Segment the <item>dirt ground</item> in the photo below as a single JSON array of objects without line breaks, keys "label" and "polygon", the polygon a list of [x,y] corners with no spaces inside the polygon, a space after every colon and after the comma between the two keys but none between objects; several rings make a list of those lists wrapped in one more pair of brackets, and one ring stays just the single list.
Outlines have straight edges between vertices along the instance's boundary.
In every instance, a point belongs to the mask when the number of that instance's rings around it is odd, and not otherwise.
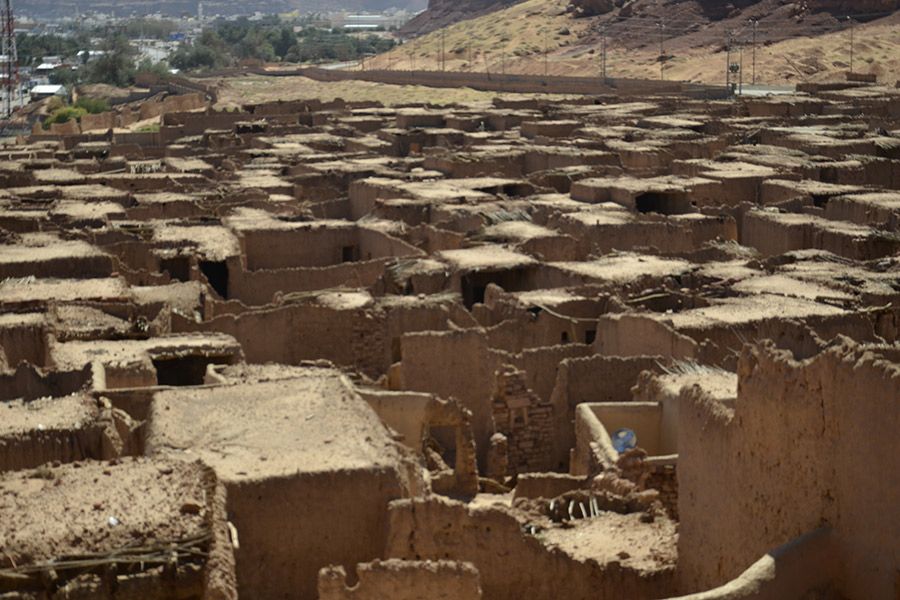
[{"label": "dirt ground", "polygon": [[624,566],[637,570],[654,570],[677,562],[677,525],[669,519],[658,519],[651,523],[641,522],[641,513],[623,514],[608,512],[600,517],[576,520],[573,528],[554,527],[540,533],[547,545],[556,546],[578,560],[594,560],[602,564],[617,561]]},{"label": "dirt ground", "polygon": [[420,86],[401,86],[360,81],[320,82],[302,76],[272,77],[250,76],[217,80],[219,87],[217,108],[237,107],[241,105],[274,101],[316,98],[326,101],[341,98],[347,101],[378,101],[386,105],[410,103],[430,103],[443,105],[457,103],[488,102],[498,94],[494,92],[481,92],[469,88],[437,89]]},{"label": "dirt ground", "polygon": [[0,481],[0,565],[11,566],[26,564],[73,553],[100,552],[117,548],[178,539],[197,532],[205,523],[200,510],[206,503],[198,466],[187,462],[159,460],[132,457],[107,463],[52,465],[29,471],[4,473]]}]

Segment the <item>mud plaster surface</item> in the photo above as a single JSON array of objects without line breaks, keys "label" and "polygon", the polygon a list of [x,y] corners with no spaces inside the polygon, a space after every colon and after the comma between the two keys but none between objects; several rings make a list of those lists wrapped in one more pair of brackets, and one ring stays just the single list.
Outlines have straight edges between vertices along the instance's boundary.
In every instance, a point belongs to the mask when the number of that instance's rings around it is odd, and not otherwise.
[{"label": "mud plaster surface", "polygon": [[[10,560],[19,566],[69,553],[102,552],[129,545],[139,545],[182,538],[200,530],[204,520],[202,514],[181,511],[185,505],[206,506],[200,477],[201,469],[197,464],[176,461],[129,458],[118,464],[104,463],[76,463],[43,469],[39,478],[35,471],[11,472],[0,476],[0,564],[10,566]],[[111,525],[110,518],[115,518],[119,524]]]},{"label": "mud plaster surface", "polygon": [[290,379],[202,389],[164,391],[155,394],[148,437],[151,451],[181,451],[186,456],[201,457],[226,480],[262,478],[295,474],[299,472],[322,472],[395,465],[400,459],[395,444],[378,418],[366,402],[348,388],[343,378],[328,370],[309,368]]},{"label": "mud plaster surface", "polygon": [[87,395],[73,395],[60,398],[44,398],[25,403],[20,401],[0,403],[0,435],[31,432],[37,430],[49,431],[55,429],[76,429],[88,424],[98,413],[97,401]]}]

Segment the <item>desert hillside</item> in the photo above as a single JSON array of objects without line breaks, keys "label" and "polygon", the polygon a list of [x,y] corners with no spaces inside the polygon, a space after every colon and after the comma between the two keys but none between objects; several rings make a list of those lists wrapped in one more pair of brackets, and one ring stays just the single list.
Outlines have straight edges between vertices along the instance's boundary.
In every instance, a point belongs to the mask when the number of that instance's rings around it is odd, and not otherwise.
[{"label": "desert hillside", "polygon": [[[586,76],[603,74],[604,47],[608,77],[649,77],[712,83],[724,81],[728,58],[742,66],[744,81],[772,85],[836,79],[851,68],[851,36],[853,72],[872,73],[891,84],[900,77],[900,32],[897,0],[848,1],[840,0],[807,0],[796,2],[777,0],[714,2],[710,0],[665,1],[637,0],[527,0],[483,15],[450,23],[443,28],[407,41],[400,47],[369,62],[368,68],[429,69]],[[447,6],[454,5],[458,14],[463,4],[432,0],[430,9],[417,19],[427,29],[444,19]],[[490,4],[487,0],[473,0],[470,15]]]}]

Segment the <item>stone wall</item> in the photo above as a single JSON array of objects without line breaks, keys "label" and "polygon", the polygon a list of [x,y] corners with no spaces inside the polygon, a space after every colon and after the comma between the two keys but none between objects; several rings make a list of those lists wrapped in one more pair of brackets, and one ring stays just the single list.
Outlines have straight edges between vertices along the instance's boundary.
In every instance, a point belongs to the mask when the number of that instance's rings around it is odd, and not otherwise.
[{"label": "stone wall", "polygon": [[494,429],[507,437],[507,475],[514,475],[519,473],[547,471],[552,469],[553,459],[553,439],[554,435],[553,408],[549,402],[543,401],[525,384],[526,373],[507,364],[503,369],[496,373],[498,393],[492,404]]},{"label": "stone wall", "polygon": [[776,350],[771,342],[745,346],[740,358],[738,396],[733,411],[708,397],[698,386],[683,389],[680,402],[678,464],[680,528],[679,557],[685,591],[709,588],[734,578],[766,552],[790,540],[826,525],[832,528],[841,553],[841,570],[834,576],[840,592],[845,597],[887,598],[896,595],[900,552],[894,540],[900,538],[900,521],[894,517],[900,496],[900,481],[893,473],[900,456],[900,368],[880,359],[876,351],[847,341],[803,362],[793,361],[788,351]]},{"label": "stone wall", "polygon": [[659,491],[660,499],[667,513],[672,519],[677,521],[679,519],[678,506],[678,490],[677,467],[674,461],[670,464],[657,464],[650,461],[647,466],[649,475],[645,482],[645,487],[654,489]]}]

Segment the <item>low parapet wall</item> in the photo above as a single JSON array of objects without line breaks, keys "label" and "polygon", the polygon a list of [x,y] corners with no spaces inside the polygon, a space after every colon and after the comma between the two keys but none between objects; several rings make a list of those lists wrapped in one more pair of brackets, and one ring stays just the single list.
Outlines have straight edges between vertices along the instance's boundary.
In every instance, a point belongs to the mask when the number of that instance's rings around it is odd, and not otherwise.
[{"label": "low parapet wall", "polygon": [[197,93],[201,93],[214,104],[217,100],[217,87],[208,85],[181,77],[171,76],[168,81],[168,89],[169,93],[179,95],[184,95]]},{"label": "low parapet wall", "polygon": [[724,98],[727,92],[723,86],[717,86],[668,81],[588,77],[561,77],[515,74],[445,72],[439,71],[411,71],[389,70],[354,71],[313,68],[305,68],[289,71],[274,71],[254,70],[255,74],[267,76],[287,76],[300,75],[320,81],[360,80],[399,85],[422,85],[432,87],[469,87],[476,90],[506,92],[529,93],[635,95],[676,94],[699,98]]}]

